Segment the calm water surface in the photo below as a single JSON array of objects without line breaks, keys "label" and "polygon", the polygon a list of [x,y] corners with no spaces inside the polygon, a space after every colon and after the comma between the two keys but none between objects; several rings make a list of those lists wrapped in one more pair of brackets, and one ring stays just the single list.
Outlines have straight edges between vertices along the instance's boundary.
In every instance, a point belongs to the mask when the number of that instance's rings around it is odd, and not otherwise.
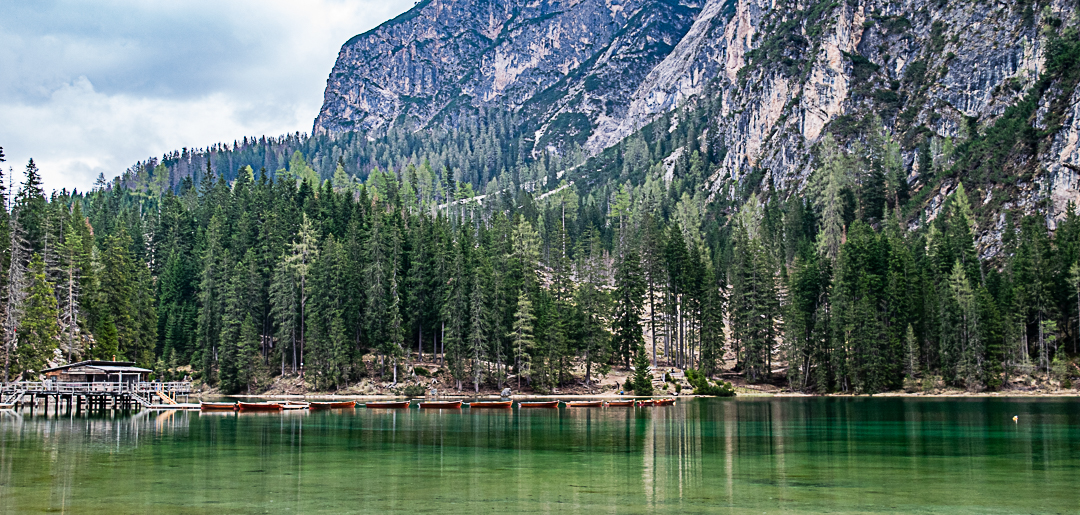
[{"label": "calm water surface", "polygon": [[686,399],[674,407],[490,411],[351,410],[344,412],[261,414],[142,413],[133,415],[56,416],[0,414],[0,513],[268,513],[420,512],[761,513],[767,512],[1080,513],[1080,401],[1073,399],[1027,400],[801,399]]}]

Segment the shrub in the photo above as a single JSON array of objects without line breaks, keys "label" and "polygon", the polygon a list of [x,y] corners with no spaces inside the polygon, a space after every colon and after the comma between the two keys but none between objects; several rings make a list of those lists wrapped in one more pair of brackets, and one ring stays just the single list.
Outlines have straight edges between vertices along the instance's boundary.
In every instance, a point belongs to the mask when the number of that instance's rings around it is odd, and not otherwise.
[{"label": "shrub", "polygon": [[414,373],[418,376],[423,377],[430,377],[430,371],[425,368],[419,367],[415,367],[414,369]]},{"label": "shrub", "polygon": [[728,382],[716,382],[710,383],[708,379],[704,374],[693,369],[687,369],[686,374],[687,380],[694,389],[694,394],[699,395],[729,397],[735,396],[735,391],[733,386]]},{"label": "shrub", "polygon": [[426,391],[425,387],[419,384],[415,384],[406,386],[402,391],[403,395],[407,397],[419,397],[424,395]]}]

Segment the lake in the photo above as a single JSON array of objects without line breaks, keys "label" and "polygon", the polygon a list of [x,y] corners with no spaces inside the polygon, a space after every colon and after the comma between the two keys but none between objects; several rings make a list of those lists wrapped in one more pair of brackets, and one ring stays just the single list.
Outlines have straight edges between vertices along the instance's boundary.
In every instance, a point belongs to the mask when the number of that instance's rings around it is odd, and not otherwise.
[{"label": "lake", "polygon": [[1076,513],[1080,508],[1080,401],[1073,399],[740,398],[736,399],[686,399],[671,407],[448,411],[355,409],[342,412],[286,412],[282,414],[207,414],[184,412],[59,416],[0,414],[0,512],[131,513],[344,513],[355,512],[466,513],[545,512],[666,513],[881,512],[986,513]]}]

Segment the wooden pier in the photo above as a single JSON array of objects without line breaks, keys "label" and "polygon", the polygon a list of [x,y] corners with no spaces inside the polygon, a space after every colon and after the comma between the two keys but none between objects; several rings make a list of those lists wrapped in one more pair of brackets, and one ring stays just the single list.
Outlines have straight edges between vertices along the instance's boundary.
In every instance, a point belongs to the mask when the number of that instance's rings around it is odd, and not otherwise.
[{"label": "wooden pier", "polygon": [[197,409],[197,404],[180,404],[177,397],[190,395],[192,391],[191,382],[164,382],[142,381],[102,382],[59,382],[49,380],[37,382],[15,382],[3,384],[0,390],[0,404],[8,403],[25,404],[28,400],[32,411],[41,399],[47,414],[51,406],[58,415],[62,409],[78,412],[83,411],[157,409]]}]

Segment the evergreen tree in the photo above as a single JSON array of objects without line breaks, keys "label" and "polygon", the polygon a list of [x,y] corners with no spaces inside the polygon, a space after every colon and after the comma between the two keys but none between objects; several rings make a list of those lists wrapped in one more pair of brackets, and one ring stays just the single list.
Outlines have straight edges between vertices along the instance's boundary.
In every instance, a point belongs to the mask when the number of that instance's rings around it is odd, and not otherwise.
[{"label": "evergreen tree", "polygon": [[648,396],[653,394],[654,390],[652,382],[652,375],[650,371],[649,361],[646,355],[646,351],[642,348],[636,352],[634,362],[634,371],[632,387],[635,395],[644,396]]},{"label": "evergreen tree", "polygon": [[[298,290],[297,298],[299,305],[298,309],[299,317],[297,342],[294,348],[294,368],[298,362],[302,371],[304,364],[304,354],[306,342],[306,328],[307,303],[309,296],[308,281],[311,265],[318,255],[318,235],[309,217],[304,212],[299,230],[289,248],[289,253],[285,259],[296,279]],[[298,156],[294,155],[294,160]]]},{"label": "evergreen tree", "polygon": [[31,158],[25,168],[25,179],[14,199],[13,216],[17,218],[22,229],[26,243],[31,253],[43,253],[46,245],[47,203],[41,180],[40,172],[33,160]]},{"label": "evergreen tree", "polygon": [[624,366],[629,366],[631,358],[637,354],[644,355],[643,345],[644,341],[640,325],[641,307],[645,287],[640,268],[640,261],[636,248],[628,244],[616,266],[614,279],[615,283],[614,301],[613,340],[612,344],[617,359],[623,362]]},{"label": "evergreen tree", "polygon": [[532,308],[532,304],[524,288],[518,294],[517,304],[509,337],[511,338],[514,351],[515,368],[518,378],[518,388],[521,389],[521,379],[530,377],[530,369],[531,357],[534,346],[534,339],[533,332],[535,320]]},{"label": "evergreen tree", "polygon": [[818,251],[833,262],[837,259],[844,232],[844,212],[843,198],[844,190],[851,185],[851,165],[847,156],[837,145],[831,134],[826,134],[821,143],[819,159],[822,163],[813,176],[810,186],[816,209],[820,210],[821,228],[818,237]]},{"label": "evergreen tree", "polygon": [[16,351],[16,375],[22,374],[25,379],[32,380],[45,366],[48,361],[54,357],[54,351],[58,345],[60,328],[57,322],[58,314],[54,288],[46,277],[45,264],[40,255],[34,254],[31,260],[29,270],[29,284],[25,302],[20,319]]}]

